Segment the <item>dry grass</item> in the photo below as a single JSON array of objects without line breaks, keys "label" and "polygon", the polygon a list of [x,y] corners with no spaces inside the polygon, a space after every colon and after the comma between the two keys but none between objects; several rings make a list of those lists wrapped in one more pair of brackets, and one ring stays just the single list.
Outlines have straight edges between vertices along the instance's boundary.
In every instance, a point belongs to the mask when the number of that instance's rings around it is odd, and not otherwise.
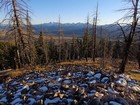
[{"label": "dry grass", "polygon": [[34,69],[34,71],[50,71],[52,66],[52,65],[43,66],[37,65]]},{"label": "dry grass", "polygon": [[138,64],[139,63],[135,62],[129,61],[126,65],[126,71],[134,70],[138,70],[139,69]]},{"label": "dry grass", "polygon": [[7,73],[10,77],[14,77],[21,76],[25,73],[25,71],[19,70],[14,70],[12,71],[11,71]]},{"label": "dry grass", "polygon": [[78,59],[77,61],[63,62],[57,64],[64,65],[82,65],[95,66],[99,66],[99,63],[98,62],[94,62],[91,60],[85,61],[87,60],[81,60],[79,61]]},{"label": "dry grass", "polygon": [[[17,70],[8,71],[5,73],[3,74],[6,74],[10,76],[10,77],[14,77],[23,75],[25,73],[36,71],[50,71],[55,67],[54,65],[50,65],[44,66],[37,65],[36,67],[27,67]],[[94,62],[91,60],[85,61],[87,60],[79,60],[81,61],[77,61],[65,62],[57,63],[57,65],[84,65],[91,66],[102,67],[102,63],[101,60],[97,60]],[[130,75],[133,79],[140,81],[140,74],[129,71],[131,70],[136,70],[134,69],[138,70],[138,64],[135,62],[131,62],[129,61],[126,66],[126,74]],[[114,71],[117,71],[119,63],[119,61],[116,63],[112,64],[108,61],[110,60],[106,60],[105,64],[105,68],[107,68]]]},{"label": "dry grass", "polygon": [[128,75],[131,75],[129,76],[133,78],[132,79],[139,81],[140,81],[140,74],[138,73],[136,73],[129,71],[125,73]]},{"label": "dry grass", "polygon": [[15,70],[12,70],[6,73],[8,75],[11,77],[13,77],[22,76],[23,74],[37,71],[47,71],[51,70],[50,67],[51,69],[51,65],[43,66],[38,65],[35,67],[27,67]]}]

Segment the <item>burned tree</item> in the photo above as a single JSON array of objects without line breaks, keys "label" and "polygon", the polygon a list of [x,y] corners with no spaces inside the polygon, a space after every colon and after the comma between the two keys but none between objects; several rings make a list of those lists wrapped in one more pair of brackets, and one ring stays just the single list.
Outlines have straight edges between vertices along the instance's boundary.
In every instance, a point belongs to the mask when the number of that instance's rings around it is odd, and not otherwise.
[{"label": "burned tree", "polygon": [[31,65],[35,65],[36,63],[36,56],[37,58],[36,53],[35,42],[35,38],[33,36],[33,30],[31,25],[30,18],[28,13],[28,9],[27,11],[26,20],[27,34],[27,44],[28,44],[27,48],[28,46],[27,50],[29,62]]},{"label": "burned tree", "polygon": [[98,5],[97,3],[96,14],[93,20],[93,27],[92,40],[92,47],[93,45],[92,51],[93,49],[92,53],[92,57],[93,61],[95,61],[96,53],[96,38],[97,32],[97,28],[98,14]]},{"label": "burned tree", "polygon": [[90,37],[89,26],[89,15],[87,18],[87,25],[83,39],[83,54],[87,62],[89,48]]},{"label": "burned tree", "polygon": [[59,23],[57,24],[59,24],[58,28],[60,28],[58,30],[59,34],[58,32],[59,36],[59,40],[58,53],[58,57],[59,63],[62,59],[62,43],[63,37],[62,33],[61,24],[60,15],[59,17]]},{"label": "burned tree", "polygon": [[[127,14],[121,19],[120,20],[119,23],[117,23],[120,28],[124,38],[124,44],[125,44],[123,57],[120,65],[120,69],[119,71],[120,73],[124,73],[125,72],[125,68],[128,58],[129,53],[133,40],[136,35],[138,22],[139,18],[139,11],[138,13],[139,5],[139,0],[129,0],[130,4],[131,2],[132,8],[125,9],[123,10],[128,10]],[[120,23],[120,22],[122,19],[123,23]],[[124,22],[127,21],[126,23]]]},{"label": "burned tree", "polygon": [[1,5],[0,7],[5,9],[6,10],[7,10],[6,18],[8,18],[8,20],[11,26],[11,30],[9,31],[13,31],[15,36],[16,54],[17,52],[16,60],[15,60],[18,67],[22,67],[26,64],[29,64],[30,63],[30,59],[28,55],[29,55],[27,39],[28,37],[27,38],[27,33],[25,29],[25,25],[24,21],[26,20],[26,16],[27,6],[26,2],[22,0],[2,0],[0,1]]}]

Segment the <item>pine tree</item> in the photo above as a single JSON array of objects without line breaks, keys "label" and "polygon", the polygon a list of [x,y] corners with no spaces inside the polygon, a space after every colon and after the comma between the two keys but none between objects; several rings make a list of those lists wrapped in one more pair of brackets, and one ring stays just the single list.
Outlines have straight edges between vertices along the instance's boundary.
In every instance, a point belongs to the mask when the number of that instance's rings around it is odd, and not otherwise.
[{"label": "pine tree", "polygon": [[47,64],[48,62],[48,51],[47,44],[44,39],[43,33],[41,30],[37,43],[37,48],[38,58],[38,62],[41,64]]}]

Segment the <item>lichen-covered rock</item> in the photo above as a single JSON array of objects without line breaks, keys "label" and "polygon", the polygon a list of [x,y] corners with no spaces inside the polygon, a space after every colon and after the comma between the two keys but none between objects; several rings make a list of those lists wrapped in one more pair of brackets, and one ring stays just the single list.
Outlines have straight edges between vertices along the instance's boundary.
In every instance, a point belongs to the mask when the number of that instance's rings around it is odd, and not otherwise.
[{"label": "lichen-covered rock", "polygon": [[123,78],[119,78],[116,82],[116,84],[119,86],[123,86],[124,88],[127,84],[127,81]]},{"label": "lichen-covered rock", "polygon": [[0,104],[6,105],[10,104],[15,105],[41,105],[43,104],[48,105],[52,104],[59,105],[134,105],[132,104],[138,105],[137,96],[133,93],[140,93],[140,82],[136,81],[132,79],[127,75],[123,74],[118,74],[108,71],[110,70],[84,66],[74,66],[68,65],[70,66],[65,66],[61,67],[61,71],[58,70],[58,68],[55,68],[55,71],[50,72],[40,71],[32,72],[22,76],[14,78],[11,78],[7,79],[5,83],[0,84]]}]

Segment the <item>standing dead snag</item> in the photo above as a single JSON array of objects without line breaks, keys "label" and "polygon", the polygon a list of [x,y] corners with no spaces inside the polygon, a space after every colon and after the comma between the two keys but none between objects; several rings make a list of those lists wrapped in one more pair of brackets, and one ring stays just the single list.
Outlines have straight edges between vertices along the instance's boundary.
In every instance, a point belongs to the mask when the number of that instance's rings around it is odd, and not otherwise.
[{"label": "standing dead snag", "polygon": [[6,16],[8,17],[9,23],[11,23],[13,28],[12,31],[14,31],[15,37],[16,52],[17,54],[16,61],[16,65],[17,63],[18,67],[22,67],[26,64],[29,64],[30,62],[29,53],[28,49],[29,50],[27,46],[28,46],[27,40],[28,36],[27,38],[27,33],[24,27],[25,25],[24,20],[25,22],[26,17],[27,5],[25,2],[26,1],[20,0],[0,0],[1,6],[0,4],[1,9],[2,7],[7,9],[7,14]]},{"label": "standing dead snag", "polygon": [[[128,9],[130,12],[130,13],[126,15],[129,17],[124,17],[123,19],[128,21],[128,19],[130,20],[131,18],[131,22],[129,23],[124,23],[128,26],[125,27],[123,26],[119,23],[117,23],[121,30],[124,37],[125,48],[124,49],[124,54],[120,65],[120,69],[119,71],[120,73],[124,73],[125,72],[125,68],[127,61],[129,53],[130,48],[133,41],[133,39],[136,34],[137,26],[139,18],[138,10],[139,6],[139,0],[129,0],[132,5],[131,11],[130,8]],[[127,29],[126,31],[126,27],[128,27]],[[130,32],[127,32],[128,31]]]},{"label": "standing dead snag", "polygon": [[96,53],[96,38],[97,32],[97,28],[98,14],[98,3],[97,5],[95,18],[93,20],[93,29],[92,40],[92,44],[93,48],[91,49],[93,50],[92,53],[93,51],[92,56],[93,61],[95,61]]},{"label": "standing dead snag", "polygon": [[63,60],[65,59],[62,59],[63,53],[64,55],[64,35],[61,25],[61,20],[59,15],[58,29],[59,40],[58,47],[58,60],[59,62]]},{"label": "standing dead snag", "polygon": [[83,53],[86,60],[87,62],[88,58],[87,60],[88,56],[89,46],[90,38],[89,25],[89,15],[87,18],[87,25],[85,33],[83,39]]},{"label": "standing dead snag", "polygon": [[61,46],[62,48],[61,43],[61,24],[60,15],[59,18],[59,31],[58,29],[59,33],[59,45],[58,54],[59,52],[58,59],[60,63],[61,60]]},{"label": "standing dead snag", "polygon": [[27,9],[26,19],[27,33],[27,37],[28,35],[27,40],[28,45],[27,48],[28,46],[27,50],[29,62],[31,65],[35,65],[36,63],[36,51],[34,39],[33,34],[33,30],[31,25],[30,18],[28,12],[28,11]]},{"label": "standing dead snag", "polygon": [[[18,36],[17,37],[19,38],[17,39],[17,52],[18,54],[17,54],[20,57],[20,63],[19,63],[19,66],[21,67],[22,66],[21,63],[23,63],[24,62],[24,56],[26,55],[23,52],[24,52],[24,48],[25,48],[24,41],[23,41],[23,36],[21,31],[21,24],[20,24],[19,16],[18,15],[17,3],[16,0],[12,0],[13,11],[14,10],[14,19],[15,19],[15,24],[17,29]],[[23,51],[23,52],[22,52]]]}]

